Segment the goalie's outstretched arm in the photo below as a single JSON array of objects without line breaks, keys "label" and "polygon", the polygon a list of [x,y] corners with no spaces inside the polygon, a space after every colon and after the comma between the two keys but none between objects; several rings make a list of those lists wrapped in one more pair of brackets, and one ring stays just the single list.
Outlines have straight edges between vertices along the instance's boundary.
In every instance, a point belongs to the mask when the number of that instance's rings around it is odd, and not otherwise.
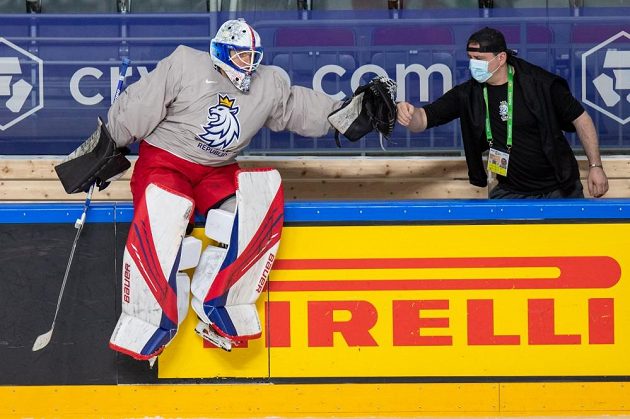
[{"label": "goalie's outstretched arm", "polygon": [[274,87],[273,91],[276,97],[275,106],[264,124],[273,131],[279,131],[288,130],[307,137],[317,137],[324,136],[330,131],[331,127],[326,118],[329,113],[340,106],[341,102],[332,99],[324,93],[300,86],[292,86],[275,70],[271,70],[273,75]]}]

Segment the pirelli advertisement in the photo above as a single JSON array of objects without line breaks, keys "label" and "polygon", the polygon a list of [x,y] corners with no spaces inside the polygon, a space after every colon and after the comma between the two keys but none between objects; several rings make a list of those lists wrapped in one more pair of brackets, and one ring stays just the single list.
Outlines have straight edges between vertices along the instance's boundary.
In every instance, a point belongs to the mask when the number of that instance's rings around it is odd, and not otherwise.
[{"label": "pirelli advertisement", "polygon": [[[582,200],[571,203],[524,204],[443,201],[436,207],[419,202],[363,203],[340,205],[321,203],[287,204],[280,248],[258,309],[263,328],[262,337],[227,352],[204,343],[193,331],[198,319],[192,310],[153,368],[107,349],[107,343],[120,308],[120,281],[114,260],[119,260],[130,218],[131,208],[97,208],[86,225],[87,240],[77,257],[77,270],[83,277],[70,276],[69,291],[61,305],[56,332],[48,348],[35,354],[30,351],[31,340],[49,327],[72,236],[72,224],[45,221],[51,214],[36,208],[6,207],[0,230],[6,256],[9,244],[17,258],[3,257],[5,273],[31,278],[21,287],[14,287],[14,299],[4,291],[0,296],[4,313],[1,354],[10,355],[16,362],[2,364],[4,384],[90,384],[90,369],[98,375],[97,383],[178,382],[249,379],[276,382],[409,382],[445,382],[544,381],[549,379],[627,381],[630,376],[630,218],[629,200]],[[88,351],[95,357],[75,375],[66,368],[73,354]],[[34,262],[32,273],[22,265],[25,251],[45,257],[48,271]],[[39,367],[23,381],[15,370],[28,367],[29,362]],[[64,238],[38,251],[36,243],[49,241],[52,233]],[[20,213],[33,213],[34,224],[19,221]],[[109,214],[117,214],[117,228],[107,228]],[[23,321],[28,316],[28,330],[9,326]],[[203,228],[196,228],[193,235],[203,238]],[[69,219],[80,209],[71,207]],[[90,274],[90,265],[100,269]],[[39,302],[29,296],[37,292]]]}]

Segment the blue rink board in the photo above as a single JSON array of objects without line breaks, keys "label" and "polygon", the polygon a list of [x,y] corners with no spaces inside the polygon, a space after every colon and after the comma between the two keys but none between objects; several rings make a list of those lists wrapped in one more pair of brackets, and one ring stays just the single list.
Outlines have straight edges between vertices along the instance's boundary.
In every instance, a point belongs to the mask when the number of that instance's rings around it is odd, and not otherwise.
[{"label": "blue rink board", "polygon": [[[416,224],[440,222],[472,222],[539,221],[552,220],[565,221],[607,220],[619,222],[630,219],[630,199],[581,199],[577,200],[438,200],[377,201],[295,201],[285,203],[285,223],[292,224],[370,224],[409,223]],[[83,203],[8,203],[0,205],[0,224],[73,223],[80,216],[83,209]],[[94,202],[88,212],[87,223],[130,222],[134,212],[130,202]]]}]

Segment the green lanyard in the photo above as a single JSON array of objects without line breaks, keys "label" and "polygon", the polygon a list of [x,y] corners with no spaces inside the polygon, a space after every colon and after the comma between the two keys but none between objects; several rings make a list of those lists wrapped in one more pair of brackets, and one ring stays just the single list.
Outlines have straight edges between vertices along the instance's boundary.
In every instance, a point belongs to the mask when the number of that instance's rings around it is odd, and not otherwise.
[{"label": "green lanyard", "polygon": [[[507,131],[507,136],[506,141],[508,154],[510,152],[512,145],[513,108],[513,67],[508,64],[508,90],[507,94],[508,98]],[[486,121],[485,126],[486,134],[486,138],[491,148],[492,147],[493,139],[490,122],[488,103],[488,99],[487,86],[484,84],[483,92],[486,109]]]}]

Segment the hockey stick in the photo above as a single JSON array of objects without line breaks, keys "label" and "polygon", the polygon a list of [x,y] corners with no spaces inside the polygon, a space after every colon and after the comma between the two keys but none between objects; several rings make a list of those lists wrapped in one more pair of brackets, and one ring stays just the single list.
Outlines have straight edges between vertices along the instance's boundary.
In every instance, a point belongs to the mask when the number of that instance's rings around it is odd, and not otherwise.
[{"label": "hockey stick", "polygon": [[[81,217],[76,220],[74,226],[77,230],[73,243],[64,276],[59,294],[55,312],[50,330],[38,336],[33,344],[32,351],[37,351],[46,347],[50,343],[54,329],[56,320],[65,289],[74,256],[75,250],[84,225],[94,189],[95,182],[90,187],[85,200]],[[116,91],[114,96],[114,100],[118,97],[121,92],[129,62],[128,58],[123,58]]]},{"label": "hockey stick", "polygon": [[68,263],[66,269],[59,294],[56,308],[51,327],[47,332],[37,337],[32,347],[32,351],[37,351],[42,349],[47,346],[51,339],[60,305],[63,296],[67,281],[74,255],[77,243],[85,222],[86,216],[90,203],[95,184],[92,184],[88,192],[86,200],[83,207],[83,212],[80,218],[75,221],[75,227],[77,231],[71,250]]}]

